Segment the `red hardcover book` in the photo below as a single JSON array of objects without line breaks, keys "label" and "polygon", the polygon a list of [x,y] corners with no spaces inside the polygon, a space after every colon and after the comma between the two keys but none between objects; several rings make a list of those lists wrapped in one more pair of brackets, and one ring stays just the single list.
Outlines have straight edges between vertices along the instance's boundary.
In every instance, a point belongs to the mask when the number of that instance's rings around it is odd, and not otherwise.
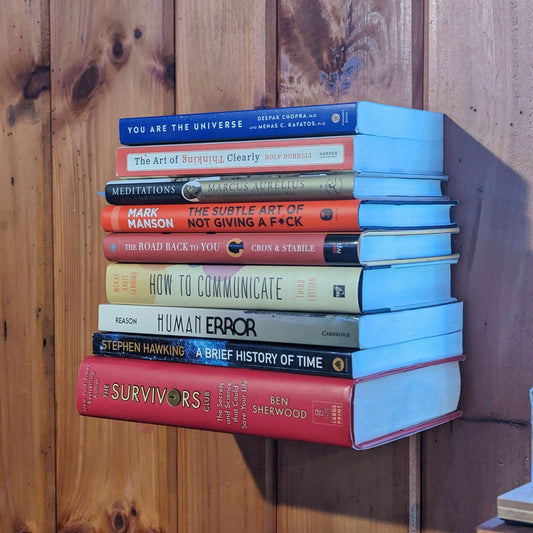
[{"label": "red hardcover book", "polygon": [[77,408],[81,415],[284,439],[298,440],[363,449],[368,448],[407,436],[461,416],[457,408],[460,392],[460,377],[459,362],[464,356],[455,357],[372,375],[357,379],[311,376],[269,371],[214,367],[181,363],[90,356],[85,358],[80,366],[77,387]]},{"label": "red hardcover book", "polygon": [[267,233],[110,233],[105,236],[103,243],[104,255],[108,261],[150,263],[192,263],[310,265],[342,264],[347,265],[369,265],[438,260],[451,254],[451,235],[458,232],[458,228],[443,228],[439,229],[387,231],[383,230],[371,230],[359,233],[307,233],[303,232]]},{"label": "red hardcover book", "polygon": [[176,204],[125,206],[107,205],[102,210],[101,219],[102,229],[109,232],[227,232],[231,231],[254,232],[318,232],[322,231],[355,232],[371,228],[385,228],[389,229],[451,226],[450,209],[456,202],[442,201],[421,202],[363,201],[356,200],[341,200],[286,202],[258,202],[207,204],[198,205]]}]

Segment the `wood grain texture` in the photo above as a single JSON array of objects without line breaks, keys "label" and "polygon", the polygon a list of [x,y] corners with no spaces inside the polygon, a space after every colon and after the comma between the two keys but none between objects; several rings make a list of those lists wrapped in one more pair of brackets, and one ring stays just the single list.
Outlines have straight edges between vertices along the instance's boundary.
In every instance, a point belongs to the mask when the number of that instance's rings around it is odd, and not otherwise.
[{"label": "wood grain texture", "polygon": [[423,532],[447,532],[451,533],[475,531],[475,527],[489,517],[496,516],[498,495],[522,484],[530,479],[530,454],[529,447],[531,431],[529,426],[518,426],[507,423],[489,423],[458,419],[450,426],[445,426],[428,431],[422,435],[422,516]]},{"label": "wood grain texture", "polygon": [[[423,54],[420,48],[424,42],[422,37],[412,38],[421,29],[420,12],[416,13],[416,29],[412,24],[413,13],[409,3],[393,1],[334,2],[326,0],[311,3],[300,0],[280,0],[278,34],[280,62],[279,100],[281,106],[343,101],[370,100],[389,104],[411,106],[415,100],[421,105],[420,78],[413,78],[413,64],[419,65]],[[409,453],[415,443],[407,439],[378,449],[358,452],[278,442],[278,531],[336,531],[387,532],[417,530],[419,519],[416,499],[418,492],[418,458]]]},{"label": "wood grain texture", "polygon": [[104,283],[105,263],[102,251],[103,232],[100,225],[100,212],[105,202],[97,193],[115,173],[114,153],[118,143],[118,117],[129,115],[174,112],[173,80],[169,75],[173,68],[173,28],[167,21],[173,17],[172,2],[156,0],[143,2],[142,8],[132,9],[132,1],[112,1],[96,2],[50,2],[51,18],[52,105],[54,249],[57,428],[57,482],[58,532],[124,531],[169,533],[177,530],[176,496],[177,492],[175,447],[177,430],[140,424],[84,418],[77,415],[75,398],[77,371],[82,358],[91,352],[91,333],[97,328],[97,305],[105,301]]},{"label": "wood grain texture", "polygon": [[[322,0],[310,3],[304,0],[280,0],[279,7],[280,82],[279,87],[279,102],[281,106],[359,100],[363,99],[397,105],[411,106],[418,91],[414,90],[413,63],[418,64],[422,42],[416,38],[417,50],[413,49],[412,17],[413,13],[410,2],[398,0],[345,0],[341,2]],[[418,11],[416,28],[420,30]],[[417,77],[415,84],[420,84]]]},{"label": "wood grain texture", "polygon": [[234,531],[275,532],[275,441],[249,436],[236,436],[212,432],[188,430],[179,430],[178,463],[179,488],[178,493],[179,532],[187,532],[206,531],[224,533]]},{"label": "wood grain texture", "polygon": [[[531,298],[533,294],[533,246],[532,213],[533,160],[531,156],[533,103],[533,59],[530,51],[533,44],[531,3],[526,0],[485,2],[480,0],[466,3],[458,0],[447,2],[430,1],[428,6],[427,97],[428,107],[448,114],[445,133],[445,169],[450,176],[448,193],[460,201],[454,216],[462,228],[455,247],[462,257],[454,273],[454,293],[465,302],[464,343],[467,359],[463,367],[462,408],[465,414],[463,421],[452,425],[453,430],[444,444],[425,435],[422,454],[424,478],[441,494],[443,482],[439,482],[444,455],[457,457],[449,466],[445,478],[446,498],[422,499],[424,522],[431,531],[471,531],[476,525],[496,513],[496,495],[527,481],[531,463],[529,388],[533,385],[533,329],[531,319]],[[473,470],[475,474],[467,505],[463,493]],[[505,430],[505,438],[498,435]]]},{"label": "wood grain texture", "polygon": [[1,115],[0,158],[2,162],[2,176],[0,180],[0,499],[0,531],[55,531],[54,369],[53,356],[52,235],[50,157],[50,62],[48,42],[49,21],[46,2],[14,1],[0,4],[0,32],[7,37],[0,48],[0,105]]},{"label": "wood grain texture", "polygon": [[374,533],[408,532],[408,509],[409,477],[406,450],[407,440],[361,452],[335,447],[292,442],[278,442],[278,483],[277,532],[303,531],[312,533],[327,532]]},{"label": "wood grain texture", "polygon": [[[252,108],[275,105],[275,22],[276,4],[270,0],[256,1],[185,0],[177,3],[176,16],[176,109],[178,113]],[[275,445],[271,440],[242,438],[229,435],[183,429],[179,431],[178,448],[178,468],[180,484],[178,507],[180,533],[244,531],[252,530],[257,533],[274,531],[275,525]]]},{"label": "wood grain texture", "polygon": [[[112,0],[78,2],[13,0],[0,5],[0,27],[5,38],[0,49],[1,155],[3,174],[0,184],[0,524],[0,531],[21,533],[172,532],[403,532],[420,527],[426,533],[467,533],[496,513],[497,496],[531,479],[531,434],[528,389],[533,386],[531,306],[532,287],[533,89],[533,14],[529,0],[460,1],[408,0],[315,1]],[[448,193],[461,202],[454,214],[462,229],[455,246],[463,257],[454,272],[454,293],[465,301],[465,349],[468,359],[463,365],[462,419],[415,437],[363,452],[314,445],[78,417],[74,404],[78,364],[89,351],[99,303],[104,302],[104,263],[99,216],[104,201],[95,193],[114,175],[114,150],[118,143],[117,118],[124,116],[344,101],[362,99],[433,109],[446,112],[446,170],[451,176]]]},{"label": "wood grain texture", "polygon": [[177,82],[176,93],[178,112],[185,113],[219,111],[274,106],[276,101],[276,40],[275,36],[276,14],[276,0],[263,0],[251,2],[244,0],[204,0],[200,2],[192,0],[177,1],[176,12],[176,42],[177,58],[176,62]]}]

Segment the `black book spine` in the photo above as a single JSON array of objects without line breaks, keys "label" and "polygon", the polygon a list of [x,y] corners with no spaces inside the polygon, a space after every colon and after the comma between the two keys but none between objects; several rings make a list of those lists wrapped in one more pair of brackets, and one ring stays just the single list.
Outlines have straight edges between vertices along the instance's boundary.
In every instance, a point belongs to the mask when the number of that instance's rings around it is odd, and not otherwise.
[{"label": "black book spine", "polygon": [[283,345],[279,344],[170,336],[103,332],[95,332],[93,336],[93,355],[112,356],[200,364],[215,366],[255,369],[277,371],[346,378],[352,378],[352,351],[335,348],[325,349],[304,345]]}]

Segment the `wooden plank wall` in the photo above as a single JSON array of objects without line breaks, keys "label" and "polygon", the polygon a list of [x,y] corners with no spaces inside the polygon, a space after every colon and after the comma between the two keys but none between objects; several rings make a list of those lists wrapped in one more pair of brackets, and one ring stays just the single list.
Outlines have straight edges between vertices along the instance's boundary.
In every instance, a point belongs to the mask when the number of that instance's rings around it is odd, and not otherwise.
[{"label": "wooden plank wall", "polygon": [[1,163],[0,192],[0,521],[0,531],[53,531],[55,504],[55,472],[53,326],[52,213],[49,67],[50,62],[48,2],[34,2],[30,5],[14,2],[0,4],[0,27],[3,38],[0,48],[0,93],[1,119],[0,156]]},{"label": "wooden plank wall", "polygon": [[[466,532],[495,514],[497,495],[530,479],[529,387],[533,385],[531,312],[532,188],[532,12],[529,1],[345,0],[141,0],[35,1],[15,0],[1,4],[0,86],[2,175],[0,190],[0,532],[156,532],[160,533],[239,532]],[[90,335],[96,328],[97,304],[104,301],[104,262],[99,214],[104,202],[97,192],[114,173],[114,149],[118,145],[117,120],[121,116],[357,100],[364,99],[447,112],[446,169],[451,175],[449,193],[461,202],[455,214],[463,229],[456,244],[463,257],[455,272],[454,293],[466,302],[463,419],[415,437],[363,452],[299,443],[83,418],[75,410],[75,385],[78,363],[90,351]]]},{"label": "wooden plank wall", "polygon": [[427,106],[444,111],[448,116],[446,127],[446,167],[451,176],[448,192],[460,201],[456,217],[462,228],[457,244],[463,258],[455,271],[455,291],[465,302],[465,348],[468,358],[463,368],[464,383],[462,399],[464,418],[452,426],[423,437],[423,522],[429,530],[466,531],[496,514],[496,496],[531,480],[531,421],[528,390],[533,386],[533,329],[531,319],[533,288],[533,159],[531,153],[533,137],[533,58],[531,53],[533,6],[528,0],[487,2],[483,0],[465,2],[454,0],[445,2],[430,2],[428,14]]}]

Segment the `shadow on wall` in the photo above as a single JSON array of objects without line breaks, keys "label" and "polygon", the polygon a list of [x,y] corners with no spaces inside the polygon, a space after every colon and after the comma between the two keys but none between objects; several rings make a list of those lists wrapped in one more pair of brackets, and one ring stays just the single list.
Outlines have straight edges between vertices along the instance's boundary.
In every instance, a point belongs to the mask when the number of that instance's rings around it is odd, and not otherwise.
[{"label": "shadow on wall", "polygon": [[496,515],[497,496],[530,480],[531,472],[531,412],[528,392],[533,383],[533,329],[531,319],[531,301],[533,294],[533,264],[530,246],[533,209],[531,203],[531,176],[521,176],[470,136],[449,118],[445,121],[445,170],[451,176],[447,192],[460,202],[454,217],[461,227],[455,248],[462,256],[453,276],[453,293],[464,301],[464,348],[467,358],[463,366],[463,381],[461,403],[464,416],[450,426],[436,429],[425,434],[422,441],[422,512],[424,527],[438,531],[454,532],[475,531],[475,526]]},{"label": "shadow on wall", "polygon": [[[420,459],[422,496],[421,519],[424,527],[444,532],[474,531],[475,526],[494,515],[498,495],[529,480],[530,473],[530,409],[528,392],[533,383],[533,332],[530,317],[533,282],[529,227],[528,203],[529,185],[526,180],[485,148],[450,119],[445,120],[445,171],[450,177],[445,192],[460,202],[453,215],[461,230],[454,243],[454,251],[461,252],[461,259],[453,272],[453,295],[465,302],[464,333],[464,349],[467,359],[462,367],[463,382],[461,404],[463,418],[422,434]],[[279,440],[276,447],[277,477],[273,491],[278,505],[306,508],[329,513],[407,524],[409,519],[409,496],[408,444],[405,440],[362,452],[339,448]],[[236,436],[237,441],[248,466],[253,473],[259,487],[265,488],[264,457],[258,457],[254,439]]]}]

